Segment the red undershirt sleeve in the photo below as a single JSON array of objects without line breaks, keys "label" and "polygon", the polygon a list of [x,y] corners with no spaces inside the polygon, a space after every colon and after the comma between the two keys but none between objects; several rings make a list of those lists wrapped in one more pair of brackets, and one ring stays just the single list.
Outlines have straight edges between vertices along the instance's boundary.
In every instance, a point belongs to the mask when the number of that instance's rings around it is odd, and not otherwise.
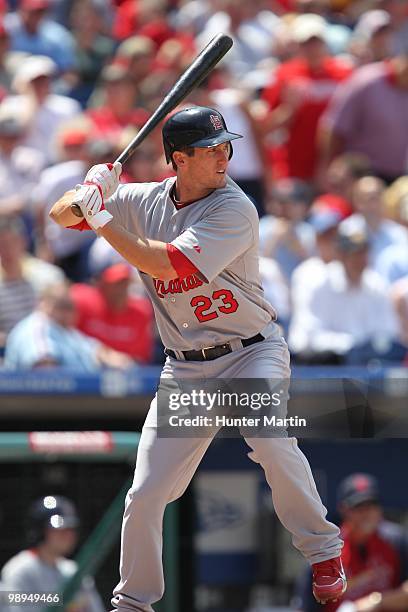
[{"label": "red undershirt sleeve", "polygon": [[167,249],[167,253],[172,266],[176,271],[180,279],[184,278],[192,274],[199,273],[198,268],[178,249],[174,245],[167,243],[166,245]]},{"label": "red undershirt sleeve", "polygon": [[72,229],[80,231],[88,230],[92,230],[91,229],[86,220],[87,219],[83,219],[83,220],[76,224],[75,225],[67,226],[67,229]]}]

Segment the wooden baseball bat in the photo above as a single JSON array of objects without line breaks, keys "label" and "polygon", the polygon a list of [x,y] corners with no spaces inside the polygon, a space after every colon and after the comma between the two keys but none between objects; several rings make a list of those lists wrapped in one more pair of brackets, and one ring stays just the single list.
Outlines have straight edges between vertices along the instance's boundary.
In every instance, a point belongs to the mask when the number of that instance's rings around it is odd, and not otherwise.
[{"label": "wooden baseball bat", "polygon": [[[206,77],[232,46],[233,42],[231,38],[224,34],[218,34],[212,39],[180,77],[156,110],[125,149],[116,160],[123,164],[128,160],[135,150],[161,121]],[[79,217],[83,216],[80,207],[72,203],[71,209],[74,214]]]}]

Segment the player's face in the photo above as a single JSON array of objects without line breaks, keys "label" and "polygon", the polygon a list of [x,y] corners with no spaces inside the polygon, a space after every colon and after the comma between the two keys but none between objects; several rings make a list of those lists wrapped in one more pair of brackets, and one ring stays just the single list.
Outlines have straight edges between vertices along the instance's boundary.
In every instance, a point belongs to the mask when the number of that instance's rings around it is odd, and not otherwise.
[{"label": "player's face", "polygon": [[347,510],[345,514],[345,519],[349,528],[356,537],[360,536],[363,538],[374,532],[377,528],[382,517],[382,512],[380,507],[377,503],[367,502],[361,504],[354,508]]},{"label": "player's face", "polygon": [[359,284],[363,273],[369,262],[369,255],[368,248],[364,248],[359,251],[341,254],[341,260],[343,264],[346,274],[349,280],[354,284]]},{"label": "player's face", "polygon": [[186,162],[186,174],[190,183],[197,186],[197,190],[214,189],[225,186],[226,182],[226,172],[228,164],[230,152],[230,143],[226,142],[216,146],[207,148],[195,148],[193,157],[185,156]]},{"label": "player's face", "polygon": [[69,555],[72,553],[76,546],[78,538],[78,534],[76,530],[71,528],[55,529],[50,528],[47,531],[45,544],[50,551],[57,556],[64,556]]},{"label": "player's face", "polygon": [[74,326],[76,321],[76,312],[75,305],[68,292],[60,292],[60,294],[53,296],[53,298],[45,302],[44,308],[48,315],[59,325],[66,328],[70,328]]}]

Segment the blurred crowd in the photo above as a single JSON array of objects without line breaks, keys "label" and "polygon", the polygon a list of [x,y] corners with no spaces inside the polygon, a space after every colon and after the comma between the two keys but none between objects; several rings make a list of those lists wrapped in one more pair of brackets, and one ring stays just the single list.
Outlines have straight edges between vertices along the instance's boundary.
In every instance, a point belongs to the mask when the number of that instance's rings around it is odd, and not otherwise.
[{"label": "blurred crowd", "polygon": [[[131,0],[0,0],[0,342],[6,367],[17,368],[58,365],[91,370],[104,365],[126,368],[135,363],[161,362],[162,354],[150,307],[136,275],[110,247],[91,233],[64,230],[47,218],[52,204],[67,190],[80,183],[91,165],[114,160],[154,111],[177,78],[217,32],[229,33],[235,45],[214,71],[189,97],[187,103],[214,106],[223,114],[230,130],[245,136],[236,143],[228,172],[255,203],[260,217],[260,269],[266,295],[275,306],[295,361],[308,364],[366,364],[371,361],[408,363],[408,3],[404,0]],[[158,127],[125,165],[122,182],[160,181],[173,173],[165,163]]]}]

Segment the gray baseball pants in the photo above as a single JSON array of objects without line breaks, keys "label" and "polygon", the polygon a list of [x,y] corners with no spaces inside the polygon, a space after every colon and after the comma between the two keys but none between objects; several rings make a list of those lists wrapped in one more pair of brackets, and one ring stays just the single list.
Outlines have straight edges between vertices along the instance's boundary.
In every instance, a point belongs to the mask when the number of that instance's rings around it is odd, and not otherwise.
[{"label": "gray baseball pants", "polygon": [[[157,403],[154,397],[144,426],[139,446],[133,483],[127,495],[122,527],[120,570],[120,581],[114,590],[113,605],[120,610],[152,612],[151,604],[161,599],[164,591],[164,580],[162,562],[162,526],[165,507],[184,493],[213,438],[161,438],[157,436],[156,417]],[[297,439],[288,437],[268,438],[244,438],[252,450],[249,454],[250,458],[261,465],[272,492],[273,504],[278,517],[291,534],[294,546],[312,563],[339,556],[342,546],[338,527],[326,520],[327,511],[320,500],[308,461],[297,445]],[[253,378],[288,379],[290,375],[289,354],[285,341],[276,333],[265,341],[235,351],[212,361],[190,362],[168,358],[161,373],[163,377],[205,379],[222,378]]]}]

